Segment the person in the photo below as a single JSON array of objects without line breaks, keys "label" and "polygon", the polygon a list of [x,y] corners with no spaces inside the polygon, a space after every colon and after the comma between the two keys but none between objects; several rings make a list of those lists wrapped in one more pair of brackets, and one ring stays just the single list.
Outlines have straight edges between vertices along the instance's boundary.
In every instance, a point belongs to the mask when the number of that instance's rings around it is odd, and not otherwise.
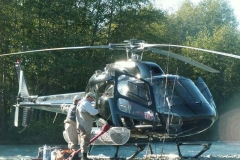
[{"label": "person", "polygon": [[95,101],[95,94],[91,92],[90,92],[88,93],[87,93],[84,99],[83,99],[78,103],[76,116],[77,120],[76,119],[77,125],[77,130],[79,131],[80,147],[82,155],[82,160],[88,160],[87,155],[87,150],[90,143],[91,133],[93,122],[93,116],[97,114],[98,114],[98,110],[93,107],[91,103]]},{"label": "person", "polygon": [[76,148],[78,144],[78,133],[76,127],[76,108],[78,103],[81,99],[81,96],[77,95],[75,95],[73,99],[73,105],[71,105],[68,111],[66,119],[64,121],[64,126],[65,130],[63,134],[65,139],[68,143],[68,148],[72,151],[76,151]]}]

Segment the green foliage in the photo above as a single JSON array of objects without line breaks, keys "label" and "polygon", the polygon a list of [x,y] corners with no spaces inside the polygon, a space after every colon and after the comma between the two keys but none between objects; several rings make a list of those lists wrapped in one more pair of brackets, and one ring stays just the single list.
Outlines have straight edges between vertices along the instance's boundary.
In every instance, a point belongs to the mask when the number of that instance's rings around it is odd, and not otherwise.
[{"label": "green foliage", "polygon": [[[64,0],[57,0],[53,1],[45,0],[38,1],[36,0],[14,1],[2,0],[0,4],[0,54],[21,51],[74,46],[93,45],[99,45],[111,43],[119,43],[124,40],[134,38],[143,39],[149,43],[166,43],[184,45],[208,49],[235,54],[239,54],[239,47],[240,37],[236,19],[231,8],[226,0],[204,0],[196,5],[187,0],[183,2],[179,9],[174,13],[169,15],[161,10],[154,8],[148,0],[138,0],[130,1],[122,0],[100,1],[90,0],[86,1]],[[46,95],[84,91],[88,80],[95,70],[103,69],[107,63],[110,63],[120,59],[125,59],[125,53],[118,51],[94,50],[65,50],[61,51],[49,51],[4,57],[0,57],[0,138],[5,137],[6,142],[11,139],[17,142],[24,142],[35,143],[44,139],[48,143],[52,141],[62,140],[63,120],[65,116],[59,118],[53,125],[52,122],[55,115],[50,113],[34,112],[35,117],[46,117],[44,118],[33,118],[30,126],[18,138],[17,136],[19,129],[13,128],[13,118],[14,110],[12,106],[15,104],[18,87],[17,80],[13,63],[16,59],[20,58],[22,62],[30,94],[35,95]],[[188,57],[221,71],[221,74],[211,74],[189,65],[170,58],[150,53],[146,53],[143,59],[158,63],[167,73],[178,74],[194,79],[200,76],[207,82],[220,112],[226,111],[228,99],[234,96],[240,89],[239,75],[238,71],[240,66],[239,60],[234,59],[187,49],[178,49],[172,48],[162,48]]]},{"label": "green foliage", "polygon": [[6,130],[4,136],[5,141],[0,141],[0,143],[11,143],[32,144],[41,144],[45,143],[52,144],[62,144],[66,142],[63,138],[63,133],[64,127],[63,123],[65,116],[63,115],[59,115],[57,116],[55,122],[54,120],[55,114],[53,113],[45,113],[45,118],[39,121],[33,120],[31,122],[29,126],[25,129],[21,127],[16,128],[16,127],[10,130]]}]

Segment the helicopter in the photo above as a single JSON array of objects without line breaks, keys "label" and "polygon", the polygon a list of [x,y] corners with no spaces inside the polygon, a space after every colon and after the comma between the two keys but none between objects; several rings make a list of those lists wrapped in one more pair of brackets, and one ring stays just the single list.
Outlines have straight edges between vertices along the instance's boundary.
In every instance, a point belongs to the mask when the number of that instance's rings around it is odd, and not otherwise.
[{"label": "helicopter", "polygon": [[[95,107],[99,109],[99,119],[103,120],[108,124],[114,128],[108,132],[108,136],[102,137],[102,144],[121,146],[127,144],[130,137],[146,137],[150,140],[154,137],[165,137],[175,139],[178,148],[179,156],[184,158],[180,150],[180,146],[185,145],[196,145],[196,144],[182,143],[178,142],[178,138],[194,135],[203,132],[212,126],[217,118],[216,106],[211,93],[203,79],[199,77],[196,83],[187,78],[177,75],[166,74],[158,64],[152,62],[142,61],[143,53],[149,51],[158,54],[172,57],[212,73],[219,73],[219,71],[186,57],[167,51],[156,48],[159,47],[174,47],[185,48],[207,52],[240,59],[240,56],[231,54],[187,46],[164,44],[148,44],[144,40],[132,39],[123,43],[95,46],[66,47],[60,48],[55,48],[27,51],[5,54],[1,54],[0,56],[4,56],[58,50],[85,49],[99,49],[122,50],[127,52],[127,60],[107,64],[103,70],[97,70],[90,78],[84,92],[71,93],[45,96],[29,95],[28,89],[20,60],[15,63],[19,84],[19,89],[15,106],[15,112],[14,125],[18,126],[19,107],[23,107],[23,115],[22,124],[24,127],[28,126],[29,116],[32,108],[63,114],[67,114],[68,108],[71,106],[73,97],[77,95],[84,97],[85,93],[92,92],[96,94]],[[198,144],[204,147],[194,158],[198,157],[211,147],[211,143]],[[142,151],[147,144],[140,144],[135,145],[139,148],[131,157],[132,158]],[[115,156],[117,157],[118,147]]]}]

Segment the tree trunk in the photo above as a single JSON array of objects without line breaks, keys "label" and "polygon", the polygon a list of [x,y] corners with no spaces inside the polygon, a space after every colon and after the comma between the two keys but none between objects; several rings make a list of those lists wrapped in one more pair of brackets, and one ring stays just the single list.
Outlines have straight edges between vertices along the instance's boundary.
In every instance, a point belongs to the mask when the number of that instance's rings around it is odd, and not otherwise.
[{"label": "tree trunk", "polygon": [[2,81],[0,93],[0,125],[1,123],[0,130],[0,134],[2,135],[4,130],[5,124],[5,116],[4,101],[4,91],[5,75],[5,69],[3,59],[2,61]]}]

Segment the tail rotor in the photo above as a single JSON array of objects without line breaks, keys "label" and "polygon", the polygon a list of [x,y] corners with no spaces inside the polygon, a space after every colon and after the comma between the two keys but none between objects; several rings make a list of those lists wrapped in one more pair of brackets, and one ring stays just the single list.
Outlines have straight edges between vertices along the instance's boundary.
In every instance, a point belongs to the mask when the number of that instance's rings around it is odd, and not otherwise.
[{"label": "tail rotor", "polygon": [[[29,95],[25,79],[23,71],[21,67],[21,66],[19,59],[16,63],[15,61],[15,66],[18,78],[19,86],[19,88],[17,96],[17,102],[14,106],[15,108],[14,125],[14,126],[18,127],[19,112],[20,102],[27,101],[28,101]],[[26,116],[23,116],[23,125],[24,127],[28,126],[26,124],[26,118],[27,120]],[[29,107],[25,107],[23,110],[24,115],[28,115],[24,112],[26,112],[31,109]]]}]

